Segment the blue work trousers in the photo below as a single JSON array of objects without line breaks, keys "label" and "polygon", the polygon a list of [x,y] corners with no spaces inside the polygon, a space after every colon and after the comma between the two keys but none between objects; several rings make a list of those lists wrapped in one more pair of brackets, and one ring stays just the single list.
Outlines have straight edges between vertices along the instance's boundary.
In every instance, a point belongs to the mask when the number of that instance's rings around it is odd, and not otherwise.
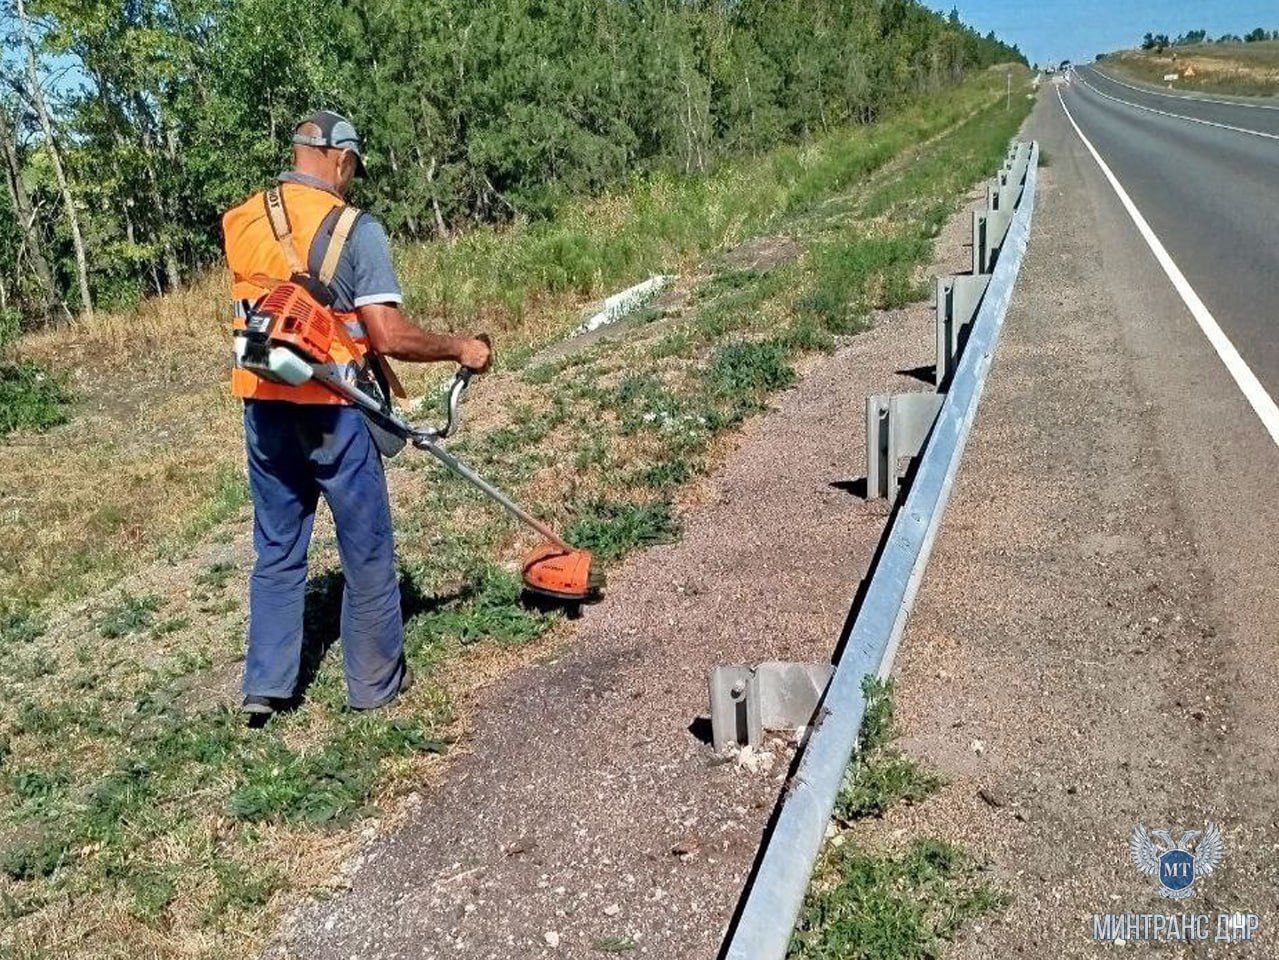
[{"label": "blue work trousers", "polygon": [[389,502],[382,462],[362,415],[354,407],[250,400],[244,404],[244,425],[254,519],[255,565],[249,582],[250,618],[243,684],[244,694],[286,699],[295,695],[301,661],[308,547],[319,497],[323,495],[333,514],[344,577],[340,630],[349,705],[366,709],[391,701],[398,693],[403,674],[403,628]]}]

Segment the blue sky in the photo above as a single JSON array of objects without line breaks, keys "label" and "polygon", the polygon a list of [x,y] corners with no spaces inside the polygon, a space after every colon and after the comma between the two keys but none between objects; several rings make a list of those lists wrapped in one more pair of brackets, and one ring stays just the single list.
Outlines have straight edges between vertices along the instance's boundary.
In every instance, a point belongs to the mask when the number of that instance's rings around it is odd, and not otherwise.
[{"label": "blue sky", "polygon": [[1211,36],[1226,32],[1242,34],[1260,25],[1269,30],[1279,29],[1279,2],[1268,0],[1126,0],[924,0],[930,6],[945,12],[957,6],[963,19],[984,33],[992,29],[1003,39],[1016,43],[1032,62],[1047,63],[1064,59],[1087,60],[1097,53],[1135,45],[1147,30],[1172,36],[1190,29],[1206,29]]}]

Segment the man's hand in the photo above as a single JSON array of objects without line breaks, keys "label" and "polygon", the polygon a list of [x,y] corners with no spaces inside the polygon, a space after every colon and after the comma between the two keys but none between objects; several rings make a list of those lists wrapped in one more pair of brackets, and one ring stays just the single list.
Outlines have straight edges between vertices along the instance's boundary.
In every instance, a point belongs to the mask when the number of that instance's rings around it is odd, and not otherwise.
[{"label": "man's hand", "polygon": [[487,335],[481,334],[476,337],[462,340],[460,346],[457,359],[459,364],[477,373],[485,373],[491,365],[493,357],[492,347]]}]

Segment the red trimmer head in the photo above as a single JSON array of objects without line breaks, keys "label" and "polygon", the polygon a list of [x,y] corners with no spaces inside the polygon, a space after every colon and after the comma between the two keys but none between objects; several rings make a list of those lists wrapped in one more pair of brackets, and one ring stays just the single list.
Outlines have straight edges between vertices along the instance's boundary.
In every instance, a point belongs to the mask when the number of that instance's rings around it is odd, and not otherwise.
[{"label": "red trimmer head", "polygon": [[527,589],[534,593],[562,601],[586,602],[598,598],[603,585],[603,577],[592,569],[592,556],[589,550],[569,549],[552,542],[543,542],[525,555],[522,566],[523,581]]}]

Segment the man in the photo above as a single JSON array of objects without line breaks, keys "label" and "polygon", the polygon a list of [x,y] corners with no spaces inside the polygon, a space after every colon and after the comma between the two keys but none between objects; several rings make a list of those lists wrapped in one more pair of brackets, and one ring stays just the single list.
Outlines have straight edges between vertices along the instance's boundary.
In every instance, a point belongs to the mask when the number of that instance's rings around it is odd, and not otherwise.
[{"label": "man", "polygon": [[[264,379],[238,366],[232,372],[232,393],[244,399],[244,426],[254,518],[255,566],[250,579],[250,618],[243,683],[244,712],[263,718],[295,695],[301,659],[307,554],[318,497],[323,496],[333,514],[345,580],[340,627],[349,705],[360,710],[389,704],[412,680],[403,657],[403,634],[388,495],[381,456],[363,414],[312,380],[297,387]],[[366,174],[360,141],[351,122],[333,112],[319,111],[300,122],[293,135],[293,169],[280,175],[278,186],[249,198],[222,218],[239,328],[247,308],[278,283],[302,272],[327,284],[335,314],[345,325],[358,354],[349,360],[377,365],[378,355],[416,362],[452,361],[482,373],[490,366],[491,352],[486,339],[427,333],[400,313],[402,298],[383,228],[377,220],[345,206],[344,198],[354,177]]]}]

